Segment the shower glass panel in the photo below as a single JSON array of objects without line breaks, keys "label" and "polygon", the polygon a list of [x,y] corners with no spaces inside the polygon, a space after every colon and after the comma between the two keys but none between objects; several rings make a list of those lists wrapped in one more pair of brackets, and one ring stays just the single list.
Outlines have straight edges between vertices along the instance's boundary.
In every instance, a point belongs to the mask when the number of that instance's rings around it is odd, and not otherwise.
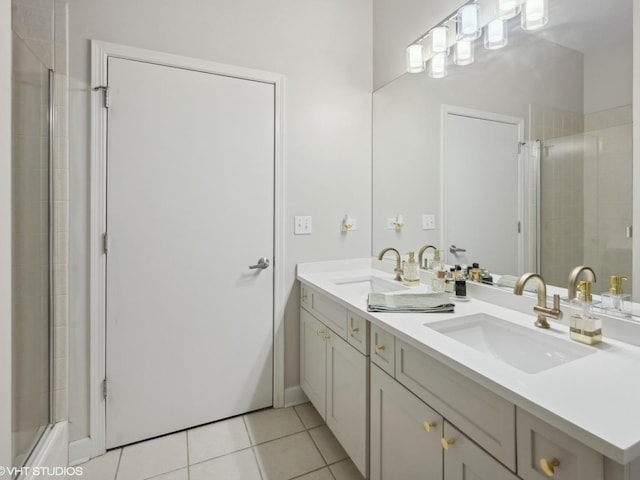
[{"label": "shower glass panel", "polygon": [[15,33],[13,39],[13,91],[12,230],[13,287],[12,308],[12,428],[13,467],[23,466],[50,423],[51,417],[51,325],[51,237],[50,233],[51,153],[51,74]]},{"label": "shower glass panel", "polygon": [[589,265],[596,273],[598,280],[592,292],[599,294],[608,290],[610,275],[621,275],[628,278],[625,293],[630,293],[631,279],[632,243],[627,227],[632,224],[632,152],[631,148],[632,126],[630,122],[620,122],[616,125],[595,128],[586,133],[545,140],[541,143],[540,156],[540,270],[547,283],[560,286],[566,285],[569,272],[577,265]]}]

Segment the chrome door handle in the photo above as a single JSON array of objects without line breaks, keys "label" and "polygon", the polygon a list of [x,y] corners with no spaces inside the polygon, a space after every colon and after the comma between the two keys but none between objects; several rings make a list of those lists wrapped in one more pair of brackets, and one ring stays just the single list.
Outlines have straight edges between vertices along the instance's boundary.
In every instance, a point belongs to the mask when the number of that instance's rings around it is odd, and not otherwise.
[{"label": "chrome door handle", "polygon": [[268,268],[270,263],[268,258],[267,257],[263,257],[259,259],[257,264],[249,266],[249,269],[264,269]]},{"label": "chrome door handle", "polygon": [[449,250],[452,254],[456,255],[457,253],[461,253],[466,252],[466,249],[456,247],[455,245],[451,245]]}]

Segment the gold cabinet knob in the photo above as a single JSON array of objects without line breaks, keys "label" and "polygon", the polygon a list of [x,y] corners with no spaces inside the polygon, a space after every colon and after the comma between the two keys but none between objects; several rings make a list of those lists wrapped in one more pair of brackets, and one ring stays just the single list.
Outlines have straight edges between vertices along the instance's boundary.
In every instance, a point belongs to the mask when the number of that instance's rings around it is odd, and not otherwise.
[{"label": "gold cabinet knob", "polygon": [[455,443],[455,439],[449,439],[441,438],[441,443],[442,447],[444,450],[448,450],[450,445],[456,444]]},{"label": "gold cabinet knob", "polygon": [[426,432],[430,432],[432,428],[436,427],[437,425],[437,423],[433,421],[431,422],[426,421],[422,423]]},{"label": "gold cabinet knob", "polygon": [[376,354],[380,354],[381,352],[385,350],[385,346],[384,345],[380,345],[376,344],[374,348]]},{"label": "gold cabinet knob", "polygon": [[331,335],[329,334],[325,335],[322,336],[323,340],[325,340],[325,341],[329,339],[330,337],[331,339]]},{"label": "gold cabinet knob", "polygon": [[555,472],[554,468],[559,466],[560,464],[559,460],[555,457],[550,460],[543,458],[540,459],[539,462],[540,467],[545,474],[550,477],[553,477]]},{"label": "gold cabinet knob", "polygon": [[325,331],[323,330],[316,330],[316,335],[321,336],[323,336],[325,333]]},{"label": "gold cabinet knob", "polygon": [[355,328],[350,328],[350,331],[351,335],[355,335],[354,334],[359,332],[359,328],[357,327],[353,327]]}]

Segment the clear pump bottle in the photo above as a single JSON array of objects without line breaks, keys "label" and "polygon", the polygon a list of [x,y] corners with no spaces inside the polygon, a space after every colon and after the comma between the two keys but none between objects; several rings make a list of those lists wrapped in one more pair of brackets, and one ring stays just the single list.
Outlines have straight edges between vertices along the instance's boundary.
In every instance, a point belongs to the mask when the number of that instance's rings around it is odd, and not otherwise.
[{"label": "clear pump bottle", "polygon": [[571,300],[570,335],[571,339],[590,345],[596,344],[602,341],[602,323],[600,318],[595,315],[592,310],[592,305],[591,282],[585,281],[580,281],[578,288],[578,295],[576,299]]}]

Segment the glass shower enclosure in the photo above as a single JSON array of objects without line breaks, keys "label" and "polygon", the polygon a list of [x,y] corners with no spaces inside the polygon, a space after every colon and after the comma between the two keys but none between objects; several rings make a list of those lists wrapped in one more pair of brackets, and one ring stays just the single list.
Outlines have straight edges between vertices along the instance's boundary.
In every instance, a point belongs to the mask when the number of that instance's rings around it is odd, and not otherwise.
[{"label": "glass shower enclosure", "polygon": [[51,345],[52,291],[51,178],[53,113],[52,102],[52,72],[38,59],[21,38],[13,34],[13,91],[12,214],[12,282],[13,286],[12,307],[12,450],[13,466],[20,467],[26,463],[51,422],[52,349]]}]

